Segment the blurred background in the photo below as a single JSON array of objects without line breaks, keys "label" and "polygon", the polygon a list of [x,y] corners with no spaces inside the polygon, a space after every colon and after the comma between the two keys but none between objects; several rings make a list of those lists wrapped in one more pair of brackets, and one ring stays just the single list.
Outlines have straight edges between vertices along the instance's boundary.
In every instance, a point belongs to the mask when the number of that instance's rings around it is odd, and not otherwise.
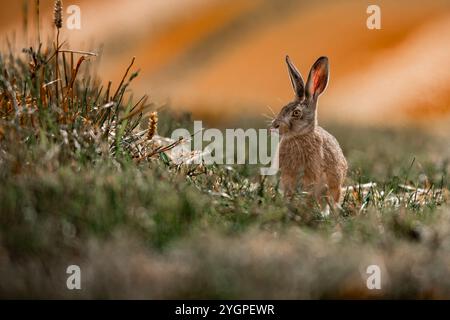
[{"label": "blurred background", "polygon": [[[61,108],[40,109],[36,116],[23,114],[23,130],[9,130],[17,117],[9,85],[28,77],[6,63],[2,71],[19,73],[1,85],[0,119],[0,298],[95,298],[99,299],[286,298],[450,298],[450,241],[449,178],[450,166],[450,0],[344,0],[63,0],[65,9],[72,4],[81,7],[81,30],[60,29],[64,48],[102,53],[82,66],[87,76],[94,69],[105,86],[111,80],[115,91],[133,57],[137,57],[133,69],[141,72],[131,85],[134,102],[146,93],[157,106],[167,105],[176,110],[192,112],[195,120],[203,120],[208,126],[263,128],[272,108],[274,112],[294,98],[284,59],[289,54],[305,78],[318,56],[329,56],[331,67],[331,80],[319,103],[320,122],[339,140],[349,164],[342,210],[325,218],[300,197],[290,206],[280,194],[278,179],[260,179],[259,166],[200,166],[192,169],[170,164],[166,156],[149,159],[158,146],[148,132],[136,144],[137,156],[128,152],[128,145],[138,137],[129,120],[112,131],[111,124],[97,128],[99,122],[105,124],[121,115],[114,108],[97,113],[87,107],[93,95],[77,89],[78,105],[61,114]],[[55,28],[52,23],[53,0],[0,0],[0,31],[2,60],[17,59],[23,48],[38,44],[36,2],[40,2],[39,33],[45,48],[53,46]],[[191,119],[181,112],[180,120],[170,112],[159,112],[158,133],[165,136],[179,126],[191,125]],[[366,267],[375,263],[383,269],[383,290],[380,295],[366,291]],[[65,289],[67,263],[81,265],[83,272],[83,290],[77,293]],[[366,28],[367,7],[374,3],[381,7],[381,31]],[[48,71],[48,75],[37,79],[37,84],[51,83],[55,77]],[[76,111],[77,120],[84,116],[86,121],[66,121]],[[43,97],[56,97],[56,90],[50,88]],[[150,126],[146,115],[140,125]],[[75,79],[82,81],[83,69]]]},{"label": "blurred background", "polygon": [[[327,54],[331,64],[331,79],[328,89],[319,102],[321,121],[382,126],[419,126],[432,129],[446,129],[450,118],[450,0],[436,0],[359,1],[243,0],[237,1],[223,0],[63,0],[65,8],[73,4],[81,7],[81,30],[63,29],[61,39],[67,41],[72,49],[78,49],[103,52],[98,68],[102,81],[111,80],[117,85],[132,57],[136,57],[135,66],[142,71],[132,87],[136,96],[146,93],[156,102],[162,104],[169,103],[173,108],[193,112],[195,118],[217,125],[231,120],[272,114],[270,108],[276,112],[293,97],[284,61],[285,54],[289,54],[305,78],[317,57]],[[36,42],[35,0],[11,1],[1,0],[0,29],[2,44],[20,50],[25,42],[34,46]],[[53,0],[41,0],[41,39],[51,38]],[[367,8],[372,3],[381,7],[381,30],[369,30],[366,26]]]}]

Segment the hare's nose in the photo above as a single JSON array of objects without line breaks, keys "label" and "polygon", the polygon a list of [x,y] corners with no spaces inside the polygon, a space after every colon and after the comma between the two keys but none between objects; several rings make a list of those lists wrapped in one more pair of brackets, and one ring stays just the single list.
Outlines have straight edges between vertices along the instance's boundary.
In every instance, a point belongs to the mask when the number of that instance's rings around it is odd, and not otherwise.
[{"label": "hare's nose", "polygon": [[273,121],[272,126],[273,128],[278,129],[279,129],[280,125],[278,121]]}]

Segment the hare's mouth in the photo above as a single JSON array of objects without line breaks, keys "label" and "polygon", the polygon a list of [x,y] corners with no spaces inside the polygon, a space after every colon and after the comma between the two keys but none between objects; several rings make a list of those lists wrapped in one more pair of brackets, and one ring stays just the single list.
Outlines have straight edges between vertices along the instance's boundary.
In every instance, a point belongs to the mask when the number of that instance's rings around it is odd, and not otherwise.
[{"label": "hare's mouth", "polygon": [[278,134],[283,134],[289,131],[289,129],[290,125],[284,121],[280,120],[277,120],[273,122],[270,128],[271,131],[277,131],[280,133]]}]

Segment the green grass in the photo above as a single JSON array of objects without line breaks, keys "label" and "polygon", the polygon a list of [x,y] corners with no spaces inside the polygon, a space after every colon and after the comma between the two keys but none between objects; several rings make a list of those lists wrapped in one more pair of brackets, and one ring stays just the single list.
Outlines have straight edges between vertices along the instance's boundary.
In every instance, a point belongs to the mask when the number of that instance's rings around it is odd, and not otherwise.
[{"label": "green grass", "polygon": [[[278,298],[387,297],[440,298],[449,296],[450,290],[448,249],[450,244],[450,211],[447,204],[445,172],[440,158],[436,163],[427,160],[429,150],[414,150],[415,145],[397,144],[404,139],[408,141],[411,133],[358,129],[358,137],[365,136],[373,144],[363,144],[336,131],[346,149],[351,169],[347,185],[375,181],[376,187],[346,193],[342,212],[326,217],[304,206],[304,199],[300,198],[288,205],[279,192],[277,178],[262,179],[254,166],[182,168],[165,164],[157,159],[136,164],[130,156],[106,157],[84,149],[70,156],[56,144],[41,141],[31,144],[15,144],[15,152],[1,155],[0,220],[2,297],[185,298]],[[381,293],[367,291],[361,269],[372,263],[382,264],[388,278]],[[87,273],[81,293],[74,293],[64,289],[64,266],[75,262]],[[430,189],[425,196],[398,187],[405,182],[409,184]],[[396,150],[395,156],[380,161],[387,150]],[[409,151],[416,157],[416,162],[408,164]],[[3,140],[2,151],[7,149]]]},{"label": "green grass", "polygon": [[[0,88],[0,297],[37,298],[403,298],[450,298],[450,215],[447,174],[450,156],[445,140],[420,131],[332,126],[326,126],[341,142],[350,166],[342,210],[325,218],[317,208],[308,208],[300,195],[288,204],[278,189],[278,177],[259,177],[257,166],[177,166],[167,161],[163,152],[148,158],[155,148],[146,141],[139,141],[146,126],[146,111],[155,107],[143,100],[134,101],[127,88],[137,74],[127,73],[118,88],[108,85],[102,87],[94,75],[88,80],[75,75],[74,81],[61,81],[60,96],[48,85],[55,78],[51,54],[31,49],[19,59],[14,54],[0,56],[1,79]],[[164,109],[159,114],[159,134],[168,134],[175,128],[192,126],[191,117]],[[73,263],[81,265],[83,290],[77,292],[66,290],[66,267]],[[377,263],[382,269],[382,291],[369,291],[366,287],[366,267]],[[27,65],[31,58],[38,68]],[[259,119],[254,119],[256,126],[263,127]],[[365,189],[359,185],[373,183]]]}]

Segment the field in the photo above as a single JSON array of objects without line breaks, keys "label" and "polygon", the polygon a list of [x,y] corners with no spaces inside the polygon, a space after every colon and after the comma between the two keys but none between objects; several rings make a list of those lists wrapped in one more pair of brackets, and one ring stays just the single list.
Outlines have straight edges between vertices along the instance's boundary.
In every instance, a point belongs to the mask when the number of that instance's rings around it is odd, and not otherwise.
[{"label": "field", "polygon": [[[137,162],[126,148],[115,149],[127,139],[126,132],[119,143],[103,138],[94,139],[86,132],[92,128],[87,120],[63,123],[58,112],[43,107],[36,111],[39,127],[34,128],[24,115],[17,128],[9,122],[2,121],[0,185],[0,296],[5,297],[32,298],[351,298],[371,297],[416,298],[442,298],[450,296],[450,211],[447,204],[449,155],[445,140],[417,130],[389,130],[327,126],[341,142],[350,165],[342,211],[323,218],[319,210],[306,209],[301,198],[288,205],[278,190],[278,179],[261,179],[255,166],[174,166],[162,154]],[[188,121],[190,117],[163,110],[159,116],[160,135]],[[66,269],[69,264],[80,264],[82,276],[82,291],[70,291],[65,288]],[[369,291],[366,287],[366,267],[375,263],[383,269],[382,290]],[[76,109],[83,115],[83,103]]]},{"label": "field", "polygon": [[[318,207],[307,206],[305,197],[300,195],[288,202],[279,191],[279,177],[261,177],[256,165],[175,165],[166,154],[171,150],[156,144],[158,136],[167,137],[176,127],[191,128],[193,119],[190,114],[173,111],[170,106],[160,106],[147,97],[135,98],[130,88],[139,78],[134,59],[119,83],[107,83],[95,73],[95,65],[86,63],[92,54],[61,50],[56,44],[55,49],[31,48],[20,54],[5,51],[0,56],[0,298],[36,298],[177,299],[190,298],[254,299],[369,298],[450,298],[450,216],[448,171],[450,167],[450,150],[447,137],[417,127],[383,129],[375,127],[329,123],[322,124],[340,141],[350,166],[341,208],[324,217]],[[66,288],[67,266],[76,264],[81,268],[82,290],[71,291]],[[372,264],[381,268],[381,290],[369,290],[366,285],[367,269]],[[228,123],[227,127],[266,127],[263,116]]]}]

